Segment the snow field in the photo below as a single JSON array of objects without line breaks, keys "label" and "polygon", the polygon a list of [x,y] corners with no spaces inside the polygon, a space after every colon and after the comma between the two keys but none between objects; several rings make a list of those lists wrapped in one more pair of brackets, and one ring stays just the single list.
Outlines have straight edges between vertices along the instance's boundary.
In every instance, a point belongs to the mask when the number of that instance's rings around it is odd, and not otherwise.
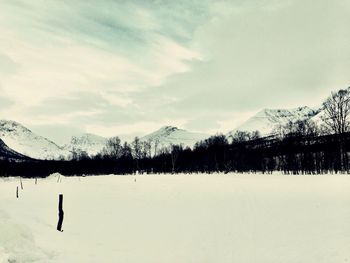
[{"label": "snow field", "polygon": [[[250,263],[291,263],[302,262],[333,263],[350,262],[350,176],[318,176],[246,175],[153,175],[137,176],[136,184],[133,176],[60,177],[59,183],[56,174],[46,179],[39,179],[36,186],[34,179],[23,179],[24,190],[19,190],[19,199],[15,197],[16,186],[20,186],[19,178],[0,179],[0,262],[86,262],[201,263],[210,262],[227,263],[231,262]],[[56,230],[58,215],[58,193],[64,194],[63,208],[65,213],[62,233]]]}]

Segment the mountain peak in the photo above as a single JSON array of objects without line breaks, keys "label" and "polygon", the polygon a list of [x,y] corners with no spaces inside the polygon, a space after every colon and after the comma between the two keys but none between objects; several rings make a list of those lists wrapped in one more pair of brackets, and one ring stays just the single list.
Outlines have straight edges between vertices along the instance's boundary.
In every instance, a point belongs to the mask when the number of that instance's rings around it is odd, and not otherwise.
[{"label": "mountain peak", "polygon": [[35,159],[57,159],[62,156],[66,157],[69,153],[65,151],[60,147],[53,142],[41,136],[34,133],[30,130],[21,124],[17,122],[10,120],[0,120],[0,137],[8,147],[14,150],[19,153]]},{"label": "mountain peak", "polygon": [[158,142],[161,147],[167,147],[173,144],[181,145],[192,147],[195,143],[208,137],[210,137],[206,134],[192,132],[172,126],[164,126],[159,129],[141,138],[142,141],[150,141],[153,143]]},{"label": "mountain peak", "polygon": [[160,128],[159,131],[176,132],[175,131],[181,130],[180,129],[174,126],[164,126]]},{"label": "mountain peak", "polygon": [[25,127],[21,124],[15,121],[3,119],[1,120],[0,121],[0,130],[4,132],[5,131],[9,132],[13,132],[19,130],[21,130],[27,132],[31,132],[30,130]]}]

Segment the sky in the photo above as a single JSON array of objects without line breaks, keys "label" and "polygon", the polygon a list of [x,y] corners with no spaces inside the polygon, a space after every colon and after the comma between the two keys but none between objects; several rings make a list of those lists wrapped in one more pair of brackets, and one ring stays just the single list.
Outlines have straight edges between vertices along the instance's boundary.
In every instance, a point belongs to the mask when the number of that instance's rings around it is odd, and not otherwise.
[{"label": "sky", "polygon": [[159,0],[119,1],[102,0],[98,1],[46,1],[42,0],[26,1],[12,0],[0,2],[0,118],[17,121],[36,132],[59,143],[66,141],[71,135],[86,132],[108,137],[117,135],[123,138],[144,135],[165,125],[169,125],[204,133],[228,132],[263,108],[291,108],[305,105],[313,107],[320,105],[330,92],[350,86],[350,0],[233,0],[229,1],[213,0],[191,0],[163,1]]}]

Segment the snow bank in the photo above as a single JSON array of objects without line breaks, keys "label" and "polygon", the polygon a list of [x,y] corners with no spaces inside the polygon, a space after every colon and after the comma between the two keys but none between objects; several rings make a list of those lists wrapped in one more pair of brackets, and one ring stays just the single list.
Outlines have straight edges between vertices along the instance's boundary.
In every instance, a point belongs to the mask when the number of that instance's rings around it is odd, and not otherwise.
[{"label": "snow bank", "polygon": [[65,176],[59,173],[52,173],[54,174],[50,174],[47,178],[46,176],[46,180],[50,180],[58,182],[61,182],[64,177],[65,179]]},{"label": "snow bank", "polygon": [[29,228],[23,225],[18,224],[13,221],[4,211],[0,210],[0,263],[17,262],[47,262],[48,259],[46,254],[40,249],[36,247],[33,236]]}]

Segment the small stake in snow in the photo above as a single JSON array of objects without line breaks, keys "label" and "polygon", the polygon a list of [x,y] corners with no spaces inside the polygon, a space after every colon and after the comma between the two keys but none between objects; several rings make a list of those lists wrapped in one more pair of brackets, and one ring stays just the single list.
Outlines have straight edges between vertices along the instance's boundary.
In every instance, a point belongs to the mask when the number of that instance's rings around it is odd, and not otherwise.
[{"label": "small stake in snow", "polygon": [[37,184],[37,178],[35,178],[35,184]]},{"label": "small stake in snow", "polygon": [[20,176],[20,182],[21,188],[23,191],[23,186],[22,181]]},{"label": "small stake in snow", "polygon": [[18,191],[18,187],[17,185],[16,192],[16,198],[19,198]]},{"label": "small stake in snow", "polygon": [[62,209],[63,205],[63,194],[59,194],[59,203],[58,207],[59,213],[59,218],[57,226],[57,230],[61,232],[63,232],[62,227],[64,215],[63,208]]}]

